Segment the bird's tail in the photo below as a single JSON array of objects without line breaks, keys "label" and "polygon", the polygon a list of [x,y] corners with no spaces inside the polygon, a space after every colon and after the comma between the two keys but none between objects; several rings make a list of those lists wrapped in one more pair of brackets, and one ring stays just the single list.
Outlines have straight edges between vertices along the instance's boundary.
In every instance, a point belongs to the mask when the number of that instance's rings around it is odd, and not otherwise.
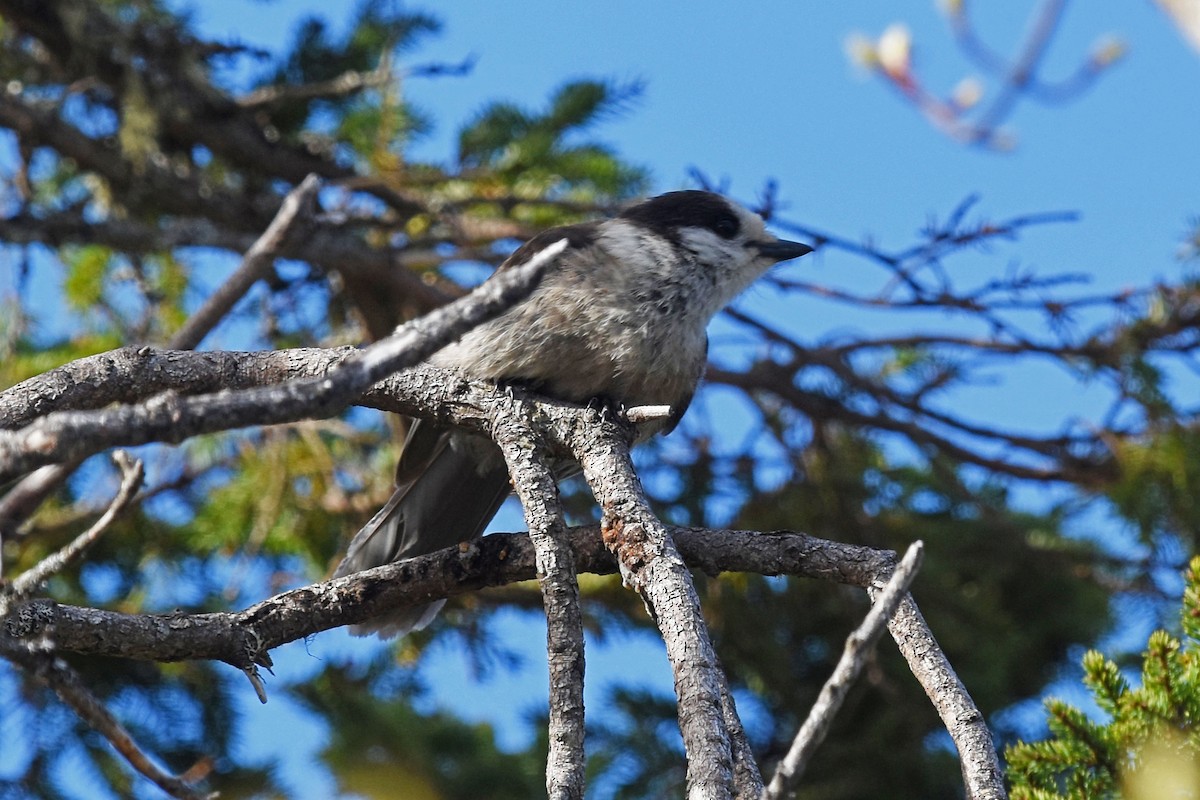
[{"label": "bird's tail", "polygon": [[[510,490],[509,475],[498,449],[489,441],[458,430],[441,429],[419,422],[410,432],[397,472],[397,488],[385,506],[356,534],[334,576],[339,577],[376,566],[427,554],[479,536],[497,511]],[[351,633],[361,636],[376,633],[383,639],[422,629],[431,622],[445,601],[441,599],[432,603],[401,609],[351,627]]]}]

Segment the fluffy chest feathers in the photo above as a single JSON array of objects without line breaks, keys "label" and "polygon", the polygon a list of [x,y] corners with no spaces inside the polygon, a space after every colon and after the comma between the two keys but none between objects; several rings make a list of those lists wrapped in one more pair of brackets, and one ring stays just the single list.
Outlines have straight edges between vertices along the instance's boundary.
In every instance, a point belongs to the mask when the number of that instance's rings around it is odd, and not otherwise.
[{"label": "fluffy chest feathers", "polygon": [[703,270],[680,268],[678,251],[658,240],[631,241],[628,236],[607,242],[602,235],[594,245],[571,254],[529,298],[502,316],[475,329],[434,356],[432,363],[478,378],[522,382],[552,397],[580,403],[600,396],[627,405],[686,403],[703,372],[707,350],[705,329],[712,313],[699,298],[713,294],[713,286]]}]

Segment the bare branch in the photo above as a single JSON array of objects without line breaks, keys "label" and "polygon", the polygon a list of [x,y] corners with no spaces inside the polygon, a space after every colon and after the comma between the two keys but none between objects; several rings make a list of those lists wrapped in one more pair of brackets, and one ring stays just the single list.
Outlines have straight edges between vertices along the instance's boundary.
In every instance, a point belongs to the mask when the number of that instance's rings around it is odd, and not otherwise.
[{"label": "bare branch", "polygon": [[[9,640],[30,640],[53,631],[54,645],[61,651],[159,661],[208,659],[224,661],[240,669],[272,665],[268,650],[340,626],[354,624],[390,611],[488,587],[533,579],[537,573],[536,551],[526,534],[493,534],[466,545],[285,592],[240,612],[196,614],[136,615],[70,606],[39,600],[15,607],[0,631],[0,645],[9,650]],[[868,588],[890,576],[896,563],[894,553],[820,539],[792,531],[761,532],[669,527],[670,537],[690,566],[712,576],[728,571],[801,576]],[[1004,797],[997,758],[984,720],[943,654],[910,597],[905,597],[889,628],[909,666],[933,702],[958,747],[970,796],[976,800]],[[577,570],[605,574],[616,571],[618,565],[593,526],[567,530]]]},{"label": "bare branch", "polygon": [[[911,595],[906,595],[888,625],[889,631],[910,668],[934,706],[957,748],[967,796],[971,800],[1004,800],[1007,795],[997,752],[985,719],[940,648]],[[867,588],[870,593],[875,594],[874,588]]]},{"label": "bare branch", "polygon": [[674,675],[680,726],[688,758],[688,796],[699,798],[730,797],[733,784],[733,756],[725,713],[735,713],[731,705],[723,706],[721,696],[722,676],[692,579],[667,529],[651,511],[629,455],[630,432],[596,411],[592,423],[553,433],[576,457],[602,512],[602,530],[606,545],[618,558],[624,583],[641,595],[664,640]]},{"label": "bare branch", "polygon": [[847,639],[843,653],[831,676],[823,686],[817,699],[763,795],[764,800],[779,800],[796,786],[815,750],[824,739],[851,686],[861,672],[868,658],[915,577],[923,556],[923,545],[919,541],[913,543],[887,583],[874,599],[874,604],[864,620]]},{"label": "bare branch", "polygon": [[533,421],[530,405],[513,397],[509,411],[500,415],[492,429],[492,435],[504,455],[514,487],[523,507],[530,538],[536,551],[537,573],[547,617],[547,653],[549,672],[549,714],[548,735],[549,749],[546,774],[547,796],[552,800],[583,800],[585,784],[584,723],[584,678],[585,668],[583,622],[575,563],[568,538],[556,482],[543,454],[546,448]]},{"label": "bare branch", "polygon": [[[1010,65],[1005,57],[987,46],[976,31],[968,5],[964,0],[955,12],[949,15],[952,31],[962,51],[985,70],[995,75],[1009,75],[1020,79],[1022,89],[1027,96],[1045,103],[1062,103],[1073,99],[1088,89],[1109,63],[1103,51],[1094,52],[1091,57],[1082,60],[1071,75],[1054,82],[1048,82],[1041,78],[1035,68],[1058,25],[1065,7],[1065,2],[1046,3],[1034,16],[1035,25],[1015,64]],[[1107,54],[1108,60],[1120,54]]]},{"label": "bare branch", "polygon": [[[835,398],[797,388],[791,380],[764,380],[762,375],[749,375],[710,368],[707,377],[713,381],[753,391],[767,391],[776,393],[790,405],[811,418],[824,422],[841,421],[865,429],[900,433],[919,446],[931,448],[964,463],[976,464],[998,473],[1031,480],[1073,482],[1087,484],[1113,477],[1103,467],[1115,468],[1115,464],[1074,456],[1061,462],[1045,459],[1038,463],[1025,463],[1002,456],[990,456],[972,449],[911,419],[891,414],[886,411],[861,411],[838,402]],[[1097,440],[1096,445],[1101,448],[1104,442]]]},{"label": "bare branch", "polygon": [[320,178],[310,174],[285,197],[275,217],[264,232],[245,253],[240,265],[170,339],[168,349],[193,350],[255,283],[266,276],[285,241],[296,225],[312,214],[316,195],[320,188]]},{"label": "bare branch", "polygon": [[369,386],[396,371],[418,363],[472,327],[501,312],[532,290],[565,245],[564,239],[522,266],[499,274],[462,299],[401,327],[394,335],[367,348],[348,359],[324,377],[299,380],[276,386],[190,398],[167,393],[138,405],[98,411],[60,412],[46,416],[15,432],[0,432],[0,480],[49,462],[79,458],[112,446],[133,445],[155,441],[178,442],[197,434],[253,425],[280,423],[337,414]]},{"label": "bare branch", "polygon": [[[66,652],[153,661],[218,660],[240,668],[272,665],[268,650],[337,627],[356,624],[383,613],[485,588],[534,579],[537,575],[537,553],[527,534],[491,534],[471,543],[284,592],[239,612],[151,614],[136,615],[35,600],[15,607],[0,630],[0,635],[27,640],[53,630],[55,647]],[[894,553],[835,542],[792,531],[761,532],[670,527],[671,537],[690,565],[710,575],[731,572],[800,576],[864,587],[894,566]],[[577,571],[607,575],[617,571],[617,565],[594,525],[566,529]]]},{"label": "bare branch", "polygon": [[893,26],[875,43],[856,38],[854,51],[858,61],[873,70],[913,106],[936,128],[957,141],[999,150],[1010,150],[1014,145],[1013,137],[1001,129],[1021,98],[1030,98],[1045,103],[1060,103],[1073,99],[1091,87],[1100,74],[1123,56],[1124,46],[1115,41],[1102,41],[1067,78],[1057,81],[1046,81],[1040,77],[1039,71],[1065,10],[1067,0],[1043,0],[1031,15],[1027,35],[1012,57],[1001,55],[982,42],[972,23],[967,0],[944,4],[955,39],[967,57],[995,79],[1000,89],[983,103],[983,86],[973,79],[964,80],[949,96],[944,97],[928,89],[913,68],[911,38],[905,26]]},{"label": "bare branch", "polygon": [[[148,222],[129,218],[90,219],[79,209],[39,213],[22,212],[0,219],[0,240],[15,244],[41,243],[56,246],[67,244],[102,244],[126,253],[149,253],[181,247],[209,247],[243,253],[254,245],[255,237],[251,231],[218,224],[197,214]],[[316,219],[280,243],[275,255],[304,261],[328,273],[338,272],[351,279],[391,288],[419,310],[428,310],[443,304],[452,298],[423,283],[409,267],[439,262],[442,258],[426,249],[379,248],[370,246],[356,237],[346,235],[331,221]],[[462,252],[465,258],[482,256],[481,248],[463,247]],[[372,226],[387,230],[392,225],[385,220],[375,219]],[[521,233],[512,224],[509,236]]]},{"label": "bare branch", "polygon": [[141,484],[144,474],[143,463],[139,460],[132,459],[123,451],[117,451],[112,455],[123,476],[117,495],[102,516],[87,530],[82,533],[64,548],[47,557],[19,576],[0,593],[0,617],[6,616],[11,605],[27,598],[36,591],[52,576],[79,561],[87,550],[107,529],[132,500]]},{"label": "bare branch", "polygon": [[911,275],[915,269],[965,248],[985,244],[990,241],[1012,239],[1027,227],[1075,221],[1079,214],[1069,211],[1051,211],[1020,215],[1001,221],[982,221],[970,227],[945,226],[925,231],[924,240],[904,250],[894,251],[883,250],[872,242],[857,241],[806,225],[776,217],[772,221],[772,225],[784,230],[812,240],[817,248],[827,246],[871,260],[893,273],[902,284],[921,294],[924,288],[912,280]]}]

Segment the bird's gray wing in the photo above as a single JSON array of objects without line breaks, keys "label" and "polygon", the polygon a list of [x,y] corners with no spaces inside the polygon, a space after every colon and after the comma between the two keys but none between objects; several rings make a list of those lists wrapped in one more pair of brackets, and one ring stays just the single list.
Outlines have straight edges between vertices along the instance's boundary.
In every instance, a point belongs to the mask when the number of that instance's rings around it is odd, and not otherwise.
[{"label": "bird's gray wing", "polygon": [[[343,561],[335,572],[335,578],[394,561],[423,555],[479,536],[511,490],[508,472],[499,450],[487,439],[459,430],[419,421],[411,429],[397,468],[397,488],[385,506],[356,534]],[[445,601],[404,609],[351,628],[357,636],[376,632],[382,637],[398,635],[427,626]]]},{"label": "bird's gray wing", "polygon": [[707,357],[709,350],[709,339],[705,337],[704,357],[701,361],[701,371],[689,390],[672,406],[671,413],[666,423],[659,432],[663,435],[669,434],[675,429],[690,406],[707,366]]}]

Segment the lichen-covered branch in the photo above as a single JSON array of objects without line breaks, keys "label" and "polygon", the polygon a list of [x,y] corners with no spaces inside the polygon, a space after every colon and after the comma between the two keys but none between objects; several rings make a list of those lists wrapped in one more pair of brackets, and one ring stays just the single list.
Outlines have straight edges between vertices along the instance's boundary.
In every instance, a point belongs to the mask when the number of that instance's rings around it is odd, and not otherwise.
[{"label": "lichen-covered branch", "polygon": [[911,670],[935,708],[957,748],[968,799],[973,800],[1003,800],[1007,797],[1003,774],[994,742],[986,721],[940,647],[910,594],[904,598],[888,626],[890,632]]},{"label": "lichen-covered branch", "polygon": [[733,755],[725,714],[733,708],[722,704],[720,668],[690,575],[665,525],[652,513],[629,455],[630,431],[596,413],[591,424],[574,426],[566,431],[561,444],[570,447],[602,509],[601,529],[607,546],[616,555],[624,582],[640,594],[663,638],[672,667],[679,710],[679,721],[688,758],[688,798],[730,798],[733,786]]},{"label": "lichen-covered branch", "polygon": [[[50,635],[58,651],[155,661],[220,660],[236,667],[271,666],[270,650],[333,628],[354,624],[398,608],[536,577],[536,550],[527,534],[492,534],[461,548],[457,547],[285,592],[242,611],[198,614],[129,614],[35,600],[17,606],[4,623],[0,638],[5,648]],[[672,527],[666,529],[688,567],[713,576],[727,571],[803,577],[868,588],[886,581],[896,564],[894,553],[821,539],[793,531],[762,532]],[[913,672],[933,702],[957,746],[971,798],[1004,798],[997,756],[985,721],[952,669],[910,597],[906,596],[888,628]],[[617,562],[594,526],[566,529],[577,571],[605,574],[617,571]]]},{"label": "lichen-covered branch", "polygon": [[[149,614],[131,614],[59,604],[48,600],[34,600],[16,607],[5,622],[4,635],[21,638],[39,635],[53,627],[55,646],[61,651],[153,661],[219,660],[240,668],[252,664],[270,666],[269,650],[329,629],[358,623],[390,610],[487,588],[536,578],[537,553],[527,534],[492,534],[466,546],[445,549],[429,555],[286,591],[240,612]],[[819,539],[802,533],[670,528],[671,537],[690,566],[713,576],[728,571],[794,575],[864,587],[895,562],[892,553]],[[567,528],[566,533],[578,572],[610,574],[618,570],[616,561],[593,526]]]},{"label": "lichen-covered branch", "polygon": [[549,673],[548,759],[546,773],[547,796],[552,800],[583,800],[585,784],[584,723],[584,681],[585,667],[583,622],[575,562],[567,535],[564,513],[553,472],[546,459],[547,448],[534,423],[529,405],[514,398],[509,409],[497,418],[491,432],[505,457],[516,494],[521,502],[535,553],[538,580],[541,588],[547,620],[547,654]]}]

